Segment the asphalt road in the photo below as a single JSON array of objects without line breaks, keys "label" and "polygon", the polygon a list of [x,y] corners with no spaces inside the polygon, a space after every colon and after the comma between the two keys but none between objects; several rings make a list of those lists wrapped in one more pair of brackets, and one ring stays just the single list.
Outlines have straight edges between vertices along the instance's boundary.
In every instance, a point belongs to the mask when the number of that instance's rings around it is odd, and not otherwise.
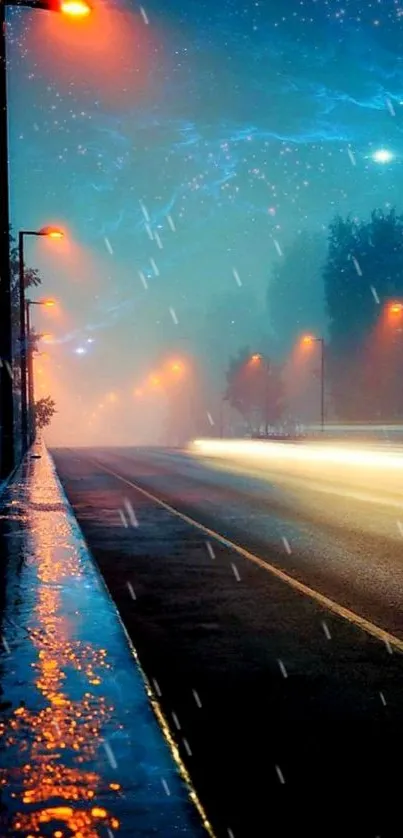
[{"label": "asphalt road", "polygon": [[302,835],[382,838],[401,835],[401,760],[403,736],[403,539],[399,517],[401,498],[397,482],[376,481],[360,473],[355,481],[321,471],[274,469],[196,458],[183,453],[149,449],[58,450],[52,451],[61,481],[162,707],[217,836],[221,838],[282,838]]}]

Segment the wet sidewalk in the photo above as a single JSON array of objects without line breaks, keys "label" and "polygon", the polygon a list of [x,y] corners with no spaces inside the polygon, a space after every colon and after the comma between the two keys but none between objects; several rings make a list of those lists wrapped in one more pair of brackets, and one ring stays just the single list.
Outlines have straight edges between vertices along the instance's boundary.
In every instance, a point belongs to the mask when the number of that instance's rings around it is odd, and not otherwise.
[{"label": "wet sidewalk", "polygon": [[169,736],[169,732],[127,640],[115,608],[94,565],[56,475],[51,458],[43,447],[38,450],[39,458],[31,457],[0,498],[0,633],[0,835],[48,838],[142,838],[148,836],[203,838],[211,833]]}]

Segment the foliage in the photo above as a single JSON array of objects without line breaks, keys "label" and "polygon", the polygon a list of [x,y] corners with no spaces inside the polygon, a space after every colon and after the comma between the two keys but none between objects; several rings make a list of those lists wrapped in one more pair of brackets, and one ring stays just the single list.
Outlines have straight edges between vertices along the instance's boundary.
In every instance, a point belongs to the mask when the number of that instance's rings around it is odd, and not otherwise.
[{"label": "foliage", "polygon": [[53,417],[56,412],[56,405],[53,399],[49,396],[42,398],[35,402],[35,423],[38,430],[48,426],[50,424]]},{"label": "foliage", "polygon": [[267,305],[269,317],[275,336],[276,354],[281,355],[288,354],[303,333],[308,332],[325,335],[327,323],[322,271],[326,255],[326,236],[321,233],[314,234],[303,230],[286,249],[273,268],[267,295]]},{"label": "foliage", "polygon": [[[20,322],[19,297],[19,259],[18,246],[14,236],[10,229],[10,257],[11,279],[11,311],[14,340],[14,357],[19,357],[19,342],[18,342]],[[41,284],[41,278],[36,268],[25,268],[24,275],[24,279],[25,289],[37,287]],[[33,351],[37,351],[38,334],[37,336],[33,330],[31,332]]]},{"label": "foliage", "polygon": [[240,350],[237,356],[231,359],[226,375],[227,381],[226,399],[243,417],[251,431],[258,430],[263,422],[265,426],[276,424],[281,416],[283,407],[282,402],[283,390],[280,369],[263,356],[255,356],[255,362],[253,358],[253,353],[247,348]]},{"label": "foliage", "polygon": [[[403,403],[397,378],[403,373],[401,363],[402,351],[396,353],[397,329],[389,330],[389,337],[381,334],[382,319],[387,301],[403,298],[403,215],[397,215],[395,208],[386,213],[375,209],[367,222],[348,217],[344,219],[338,215],[329,226],[328,254],[323,273],[327,311],[329,316],[329,341],[327,365],[336,412],[343,419],[371,419],[392,418],[402,412]],[[385,356],[386,340],[390,343],[389,359]]]}]

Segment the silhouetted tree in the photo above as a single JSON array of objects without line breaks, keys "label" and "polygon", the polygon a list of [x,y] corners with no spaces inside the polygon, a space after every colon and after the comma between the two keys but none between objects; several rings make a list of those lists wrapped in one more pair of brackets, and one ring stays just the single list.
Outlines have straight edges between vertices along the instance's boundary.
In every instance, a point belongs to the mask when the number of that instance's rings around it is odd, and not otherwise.
[{"label": "silhouetted tree", "polygon": [[326,334],[327,318],[322,272],[326,256],[326,235],[321,233],[311,233],[303,230],[286,249],[273,268],[267,294],[267,306],[269,318],[274,334],[276,354],[282,356],[289,353],[301,334],[308,331],[322,335]]},{"label": "silhouetted tree", "polygon": [[53,399],[49,396],[42,398],[35,402],[35,421],[37,429],[41,429],[48,426],[50,424],[53,417],[56,412],[56,405]]},{"label": "silhouetted tree", "polygon": [[241,414],[251,432],[258,431],[263,423],[267,426],[276,424],[281,417],[283,408],[282,402],[283,390],[280,370],[262,355],[253,354],[247,347],[239,351],[238,355],[230,360],[226,376],[227,380],[227,386],[225,397],[233,408]]},{"label": "silhouetted tree", "polygon": [[[20,354],[20,344],[19,340],[20,332],[19,286],[19,258],[18,247],[15,239],[10,229],[10,256],[11,278],[11,301],[12,317],[13,339],[13,357],[18,361]],[[42,281],[37,268],[24,267],[24,276],[25,290],[39,286]],[[34,351],[36,351],[38,336],[32,329],[31,335]],[[14,372],[17,381],[19,381],[18,363]]]},{"label": "silhouetted tree", "polygon": [[397,417],[401,411],[403,404],[398,378],[402,372],[402,344],[398,353],[399,332],[394,328],[382,332],[385,304],[393,298],[403,299],[403,216],[392,209],[386,213],[381,210],[372,211],[369,221],[337,217],[330,223],[329,232],[328,254],[323,273],[327,309],[329,317],[328,375],[330,379],[333,400],[339,417],[347,419],[384,419]]}]

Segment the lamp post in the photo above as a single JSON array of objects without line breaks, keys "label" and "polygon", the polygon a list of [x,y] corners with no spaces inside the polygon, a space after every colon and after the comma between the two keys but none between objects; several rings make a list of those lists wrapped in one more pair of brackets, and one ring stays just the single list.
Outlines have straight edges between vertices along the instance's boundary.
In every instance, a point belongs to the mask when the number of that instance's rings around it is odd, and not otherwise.
[{"label": "lamp post", "polygon": [[270,364],[264,356],[260,353],[254,353],[248,362],[253,366],[262,365],[265,371],[264,388],[264,414],[265,434],[268,438],[269,420],[270,390],[270,381],[271,369]]},{"label": "lamp post", "polygon": [[36,433],[35,412],[34,389],[33,356],[30,308],[33,305],[37,305],[50,307],[54,305],[54,300],[44,300],[36,301],[26,300],[25,306],[26,310],[26,345],[28,349],[27,378],[28,390],[27,431],[28,441],[28,446],[32,445],[35,440]]},{"label": "lamp post", "polygon": [[91,12],[91,5],[85,0],[50,0],[46,2],[39,0],[0,0],[0,475],[5,478],[10,474],[15,464],[14,413],[12,366],[13,361],[10,250],[9,182],[8,177],[9,162],[8,145],[7,77],[6,28],[6,17],[5,10],[7,5],[25,7],[59,12],[76,18],[85,17]]},{"label": "lamp post", "polygon": [[321,425],[321,430],[323,433],[325,426],[325,343],[323,337],[315,337],[311,335],[305,335],[302,340],[303,344],[310,345],[317,342],[320,346],[320,403]]},{"label": "lamp post", "polygon": [[37,231],[27,230],[20,230],[18,237],[19,261],[19,299],[20,321],[20,348],[21,390],[21,424],[22,446],[23,455],[29,446],[28,431],[27,386],[27,337],[25,325],[26,317],[25,294],[25,271],[24,248],[24,238],[27,236],[35,236],[61,239],[64,234],[60,229],[48,226],[46,226]]}]

